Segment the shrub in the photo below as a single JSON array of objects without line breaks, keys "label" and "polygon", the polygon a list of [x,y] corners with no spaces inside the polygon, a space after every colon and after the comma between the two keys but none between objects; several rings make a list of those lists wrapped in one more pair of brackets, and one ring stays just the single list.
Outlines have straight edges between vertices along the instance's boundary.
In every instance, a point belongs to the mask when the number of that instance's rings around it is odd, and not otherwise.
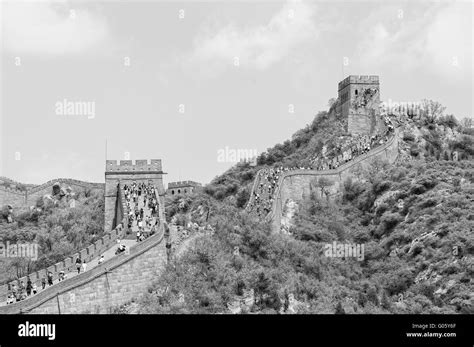
[{"label": "shrub", "polygon": [[238,194],[237,197],[236,203],[237,207],[241,208],[245,206],[248,201],[250,197],[250,192],[248,188],[243,188],[245,189],[241,189]]},{"label": "shrub", "polygon": [[343,201],[352,201],[361,194],[361,193],[364,189],[363,185],[361,183],[352,181],[353,180],[349,177],[344,181],[343,186]]},{"label": "shrub", "polygon": [[409,142],[413,142],[415,139],[415,138],[414,134],[408,132],[404,132],[403,139],[403,141]]},{"label": "shrub", "polygon": [[386,284],[386,289],[390,296],[399,294],[407,290],[413,282],[414,277],[411,271],[407,269],[399,269],[393,273],[389,278],[387,275]]},{"label": "shrub", "polygon": [[460,151],[465,152],[470,155],[474,155],[474,137],[472,136],[466,135],[462,135],[460,139],[454,142],[453,142],[452,146],[453,150],[457,150]]},{"label": "shrub", "polygon": [[391,232],[399,222],[400,222],[401,218],[398,213],[385,213],[381,218],[381,222],[380,224],[377,232],[378,236],[380,236]]},{"label": "shrub", "polygon": [[453,116],[455,115],[448,115],[444,116],[443,118],[443,116],[438,119],[438,124],[443,125],[444,125],[450,128],[454,128],[458,126],[459,125],[457,119]]},{"label": "shrub", "polygon": [[373,190],[376,195],[378,195],[387,190],[390,189],[391,185],[391,182],[387,181],[376,181],[373,186]]},{"label": "shrub", "polygon": [[419,195],[425,193],[427,189],[423,185],[419,184],[414,184],[410,189],[410,194],[412,194]]}]

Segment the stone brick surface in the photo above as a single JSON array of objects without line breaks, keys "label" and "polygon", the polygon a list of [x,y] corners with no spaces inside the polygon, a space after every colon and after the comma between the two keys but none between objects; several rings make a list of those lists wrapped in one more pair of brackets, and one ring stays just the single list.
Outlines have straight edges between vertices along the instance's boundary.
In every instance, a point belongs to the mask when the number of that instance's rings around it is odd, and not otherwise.
[{"label": "stone brick surface", "polygon": [[[378,116],[378,106],[380,102],[380,95],[379,80],[378,76],[350,75],[338,84],[338,99],[340,104],[338,108],[342,115],[342,117],[347,119],[347,131],[352,134],[372,134],[376,129],[379,124],[376,119]],[[375,110],[370,107],[355,107],[354,102],[368,89],[374,89],[376,92],[370,102],[371,107],[375,105]]]},{"label": "stone brick surface", "polygon": [[320,196],[320,190],[316,187],[315,182],[319,177],[325,177],[334,183],[328,190],[333,196],[341,192],[342,185],[346,178],[350,177],[354,177],[353,171],[358,164],[364,167],[369,166],[374,159],[378,158],[392,163],[398,158],[398,133],[396,133],[393,139],[385,144],[358,158],[341,166],[335,170],[320,171],[310,170],[297,170],[286,173],[276,193],[276,198],[272,210],[272,228],[274,232],[279,232],[280,230],[283,207],[289,199],[298,202],[302,201],[306,197],[313,191]]},{"label": "stone brick surface", "polygon": [[147,286],[153,282],[166,265],[166,251],[162,232],[146,240],[141,244],[136,246],[138,250],[127,257],[116,257],[96,268],[49,288],[49,292],[41,293],[32,298],[28,304],[25,300],[24,306],[13,305],[0,307],[0,313],[20,313],[15,311],[21,309],[23,313],[42,314],[49,313],[53,314],[88,313],[108,313],[115,307],[136,298],[146,292]]}]

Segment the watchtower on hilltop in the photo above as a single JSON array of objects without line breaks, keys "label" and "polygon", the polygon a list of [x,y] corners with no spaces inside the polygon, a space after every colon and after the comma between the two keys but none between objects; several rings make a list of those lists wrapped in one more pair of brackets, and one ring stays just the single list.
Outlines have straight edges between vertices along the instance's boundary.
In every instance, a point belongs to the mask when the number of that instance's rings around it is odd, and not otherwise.
[{"label": "watchtower on hilltop", "polygon": [[105,231],[111,231],[121,219],[118,214],[121,197],[121,192],[117,190],[119,182],[122,188],[125,184],[129,185],[133,182],[140,183],[152,183],[156,188],[160,197],[159,204],[164,203],[163,199],[165,192],[163,184],[163,177],[162,164],[160,159],[151,159],[150,161],[146,160],[135,160],[134,164],[132,160],[121,160],[118,164],[116,160],[106,160],[105,177]]},{"label": "watchtower on hilltop", "polygon": [[336,112],[342,115],[343,119],[347,119],[347,131],[352,134],[370,134],[374,132],[381,123],[379,117],[380,94],[379,77],[374,75],[350,75],[338,84],[338,104]]}]

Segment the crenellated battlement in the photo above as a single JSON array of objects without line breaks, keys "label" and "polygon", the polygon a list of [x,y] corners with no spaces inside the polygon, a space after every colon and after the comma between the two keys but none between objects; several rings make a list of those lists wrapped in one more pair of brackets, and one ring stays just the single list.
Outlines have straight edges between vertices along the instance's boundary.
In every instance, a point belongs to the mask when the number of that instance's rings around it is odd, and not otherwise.
[{"label": "crenellated battlement", "polygon": [[191,186],[196,187],[201,186],[201,184],[197,182],[188,180],[189,181],[182,181],[172,182],[168,183],[168,189],[173,188],[187,187]]},{"label": "crenellated battlement", "polygon": [[120,160],[118,163],[117,160],[106,160],[106,173],[131,172],[131,173],[136,172],[162,172],[162,166],[161,159],[151,159],[149,162],[146,158],[145,160],[135,160],[135,164],[132,160]]},{"label": "crenellated battlement", "polygon": [[30,184],[26,185],[22,184],[18,186],[9,179],[5,178],[0,180],[1,182],[10,184],[8,186],[0,185],[0,205],[5,205],[7,204],[15,207],[30,206],[35,204],[38,198],[52,192],[52,188],[54,184],[58,183],[61,185],[71,186],[74,191],[88,189],[97,190],[103,190],[105,186],[104,183],[94,183],[82,181],[74,179],[64,178],[58,178],[39,185],[34,186]]},{"label": "crenellated battlement", "polygon": [[103,189],[105,184],[101,183],[95,183],[77,180],[73,179],[65,178],[58,178],[49,181],[40,185],[33,187],[27,190],[28,194],[32,194],[54,185],[56,183],[71,185],[75,185],[89,188],[94,189]]},{"label": "crenellated battlement", "polygon": [[341,116],[346,124],[347,132],[354,135],[361,134],[371,134],[377,131],[380,127],[379,107],[380,101],[380,86],[379,77],[375,75],[351,75],[342,80],[338,85],[338,102],[336,106],[335,113]]},{"label": "crenellated battlement", "polygon": [[342,89],[348,85],[353,83],[356,84],[378,84],[379,82],[379,77],[376,75],[351,75],[340,82],[339,81],[338,87],[338,91],[342,90]]}]

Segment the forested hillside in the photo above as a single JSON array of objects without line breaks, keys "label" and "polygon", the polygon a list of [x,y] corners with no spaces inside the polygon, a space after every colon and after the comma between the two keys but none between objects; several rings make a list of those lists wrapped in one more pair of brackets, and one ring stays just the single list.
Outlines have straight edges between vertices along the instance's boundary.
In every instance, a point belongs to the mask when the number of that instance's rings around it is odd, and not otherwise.
[{"label": "forested hillside", "polygon": [[[232,312],[285,313],[474,313],[473,278],[474,232],[474,165],[472,158],[474,151],[472,129],[461,125],[451,116],[439,116],[404,125],[401,134],[401,159],[394,166],[378,160],[371,167],[357,173],[357,178],[345,180],[342,195],[334,200],[320,199],[314,193],[299,204],[288,234],[271,233],[269,225],[243,211],[255,174],[262,167],[308,165],[307,160],[321,149],[323,144],[337,146],[337,139],[343,135],[343,124],[331,120],[327,113],[321,111],[311,125],[294,135],[292,139],[270,149],[258,157],[258,165],[238,164],[206,186],[203,192],[184,197],[169,198],[167,204],[168,220],[184,226],[194,223],[213,226],[214,234],[198,236],[190,249],[168,265],[166,270],[149,289],[149,293],[138,303],[138,311],[145,313],[228,313]],[[334,242],[364,245],[363,259],[325,257],[325,246]],[[452,160],[455,151],[459,160]]]},{"label": "forested hillside", "polygon": [[46,199],[39,199],[34,209],[25,208],[20,210],[15,210],[14,223],[7,223],[5,210],[0,221],[0,242],[4,244],[8,242],[12,244],[29,243],[35,243],[39,244],[38,259],[35,261],[24,258],[0,258],[0,270],[0,282],[4,284],[7,280],[23,276],[33,271],[44,268],[64,259],[64,258],[89,245],[103,235],[104,223],[104,202],[103,191],[88,190],[75,195],[75,207],[70,207],[69,202],[64,199],[55,201]]}]

